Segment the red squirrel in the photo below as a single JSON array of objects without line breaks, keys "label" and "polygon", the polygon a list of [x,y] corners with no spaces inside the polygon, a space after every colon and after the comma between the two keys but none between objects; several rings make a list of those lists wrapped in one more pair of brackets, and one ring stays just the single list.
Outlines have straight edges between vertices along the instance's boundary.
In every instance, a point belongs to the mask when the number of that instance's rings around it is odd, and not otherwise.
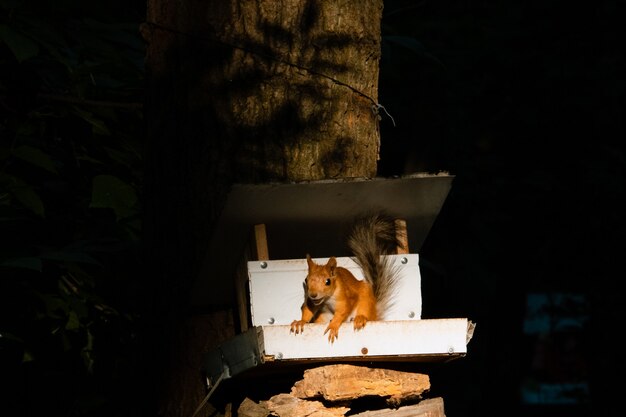
[{"label": "red squirrel", "polygon": [[396,234],[395,219],[382,211],[356,219],[348,236],[347,243],[354,256],[354,260],[363,271],[364,280],[359,280],[347,269],[337,265],[336,257],[331,257],[325,265],[316,264],[307,253],[308,274],[304,282],[305,298],[301,308],[302,312],[301,319],[291,322],[290,332],[297,334],[302,332],[306,323],[323,323],[332,315],[333,316],[323,334],[329,333],[328,339],[332,344],[338,337],[339,326],[354,313],[354,330],[361,330],[367,322],[381,319],[391,303],[398,271],[390,265],[386,257],[380,256],[397,252],[397,247],[403,247]]}]

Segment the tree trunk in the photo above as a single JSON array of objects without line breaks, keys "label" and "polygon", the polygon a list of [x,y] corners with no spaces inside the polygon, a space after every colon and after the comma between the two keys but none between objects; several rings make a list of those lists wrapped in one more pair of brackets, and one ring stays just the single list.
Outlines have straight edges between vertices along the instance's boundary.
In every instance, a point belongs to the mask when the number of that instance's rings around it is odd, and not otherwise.
[{"label": "tree trunk", "polygon": [[376,115],[371,110],[377,99],[378,63],[380,56],[380,31],[381,1],[278,1],[250,2],[236,11],[225,10],[209,19],[217,38],[231,47],[223,65],[212,74],[206,74],[205,83],[212,90],[229,92],[212,99],[220,110],[219,115],[229,137],[241,141],[235,157],[237,176],[243,181],[289,180],[294,181],[375,175],[379,140]]},{"label": "tree trunk", "polygon": [[[152,288],[155,296],[151,310],[154,343],[173,338],[191,324],[184,319],[196,313],[188,311],[189,291],[200,266],[214,225],[231,184],[375,176],[379,149],[378,117],[376,113],[382,0],[298,1],[294,0],[234,1],[148,0],[147,20],[141,29],[147,43],[146,68],[147,85],[146,118],[145,240],[148,260],[153,269],[146,273],[145,288]],[[203,380],[199,377],[200,362],[196,374],[181,365],[184,352],[190,353],[185,341],[169,341],[155,358],[156,366],[185,374],[180,376],[163,375],[159,380],[177,382],[163,387],[160,415],[190,415],[197,404],[170,404],[175,399],[195,397],[176,395],[177,390],[204,392]],[[197,341],[197,349],[205,349],[220,339]],[[172,366],[166,366],[165,357],[173,358]]]}]

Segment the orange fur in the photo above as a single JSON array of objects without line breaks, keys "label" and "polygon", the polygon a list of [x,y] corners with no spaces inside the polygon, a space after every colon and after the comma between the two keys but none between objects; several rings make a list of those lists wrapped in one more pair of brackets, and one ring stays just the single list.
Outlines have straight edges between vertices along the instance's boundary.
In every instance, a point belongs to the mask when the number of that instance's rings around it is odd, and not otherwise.
[{"label": "orange fur", "polygon": [[291,325],[291,331],[297,334],[303,331],[304,324],[312,322],[318,323],[323,322],[326,316],[333,315],[324,333],[329,333],[328,339],[332,344],[337,337],[340,325],[354,313],[354,329],[358,330],[364,327],[367,321],[377,320],[377,301],[371,284],[366,281],[360,281],[348,270],[337,265],[336,257],[331,257],[325,265],[316,264],[307,253],[308,274],[305,281],[305,290],[306,294],[305,301],[302,306],[302,315],[300,320],[294,320]]}]

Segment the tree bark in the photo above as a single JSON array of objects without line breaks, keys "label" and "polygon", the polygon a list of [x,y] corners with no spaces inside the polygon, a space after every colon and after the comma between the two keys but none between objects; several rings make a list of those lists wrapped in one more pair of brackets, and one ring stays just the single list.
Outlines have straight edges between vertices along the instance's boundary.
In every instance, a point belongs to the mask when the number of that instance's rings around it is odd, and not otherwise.
[{"label": "tree bark", "polygon": [[[207,81],[211,87],[221,89],[225,83],[237,86],[219,104],[224,124],[230,128],[229,136],[244,138],[236,158],[236,170],[244,181],[290,180],[294,181],[375,175],[379,141],[376,116],[371,110],[377,99],[378,62],[380,57],[380,31],[373,29],[379,27],[382,8],[381,1],[278,1],[254,2],[253,7],[238,8],[239,15],[215,16],[211,23],[219,40],[234,47],[225,67]],[[224,16],[228,22],[219,22]]]},{"label": "tree bark", "polygon": [[[145,64],[147,89],[145,110],[146,128],[144,237],[148,264],[144,285],[154,293],[145,313],[151,317],[152,342],[161,346],[153,361],[166,369],[181,369],[182,357],[190,354],[185,340],[176,340],[196,312],[189,311],[189,292],[201,265],[211,234],[231,184],[279,181],[296,181],[375,176],[379,149],[378,116],[376,112],[382,0],[234,1],[148,0],[146,21],[141,28],[147,47]],[[203,380],[198,377],[196,386],[165,385],[165,393],[157,391],[162,403],[159,414],[171,416],[182,415],[190,407],[172,406],[166,402],[198,396],[172,393],[176,389],[204,392]],[[191,374],[176,381],[191,380],[198,375]],[[211,341],[205,341],[196,349],[206,349]],[[165,365],[167,356],[173,360],[170,366]],[[158,379],[168,381],[168,375]]]},{"label": "tree bark", "polygon": [[235,179],[240,182],[293,181],[375,176],[379,149],[378,117],[376,113],[380,51],[380,21],[382,14],[382,0],[305,1],[289,0],[275,1],[203,2],[204,9],[189,10],[185,1],[151,0],[149,4],[148,29],[160,39],[157,45],[150,44],[147,63],[152,69],[168,72],[175,58],[181,66],[178,83],[182,83],[185,107],[202,120],[210,113],[220,129],[216,131],[202,129],[186,139],[202,140],[203,136],[218,133],[220,155],[229,161]]}]

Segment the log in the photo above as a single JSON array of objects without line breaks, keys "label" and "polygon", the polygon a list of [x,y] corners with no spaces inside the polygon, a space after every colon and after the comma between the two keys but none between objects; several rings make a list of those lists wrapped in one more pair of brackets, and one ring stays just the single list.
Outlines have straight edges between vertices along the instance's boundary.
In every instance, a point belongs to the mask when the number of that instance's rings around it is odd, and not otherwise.
[{"label": "log", "polygon": [[364,412],[352,415],[351,417],[445,417],[443,400],[440,396],[435,398],[427,399],[421,401],[417,404],[402,407],[395,409],[383,409]]},{"label": "log", "polygon": [[424,393],[430,390],[430,381],[428,375],[422,374],[383,369],[379,369],[345,364],[329,365],[305,370],[303,379],[295,383],[290,393],[298,398],[307,399],[321,397],[329,401],[347,401],[366,396],[388,397],[386,401],[388,405],[395,407],[406,401],[420,399]]},{"label": "log", "polygon": [[269,415],[269,411],[267,407],[261,404],[258,404],[252,400],[246,397],[242,402],[239,407],[237,411],[237,417],[266,417]]},{"label": "log", "polygon": [[[239,408],[238,413],[238,417],[267,417],[271,410],[273,414],[282,417],[299,417],[303,415],[310,417],[322,417],[329,416],[331,417],[342,416],[349,410],[343,407],[339,410],[336,408],[326,408],[317,401],[301,400],[294,397],[289,394],[280,394],[267,401],[263,401],[258,404],[246,398]],[[444,404],[442,397],[437,397],[423,400],[416,404],[407,406],[403,406],[396,409],[383,409],[367,411],[352,415],[352,417],[445,417]],[[251,414],[246,410],[254,410]],[[271,403],[271,409],[269,408],[268,403]]]},{"label": "log", "polygon": [[269,400],[261,402],[272,414],[281,417],[300,417],[304,416],[311,417],[342,417],[351,409],[347,407],[325,407],[320,401],[303,400],[292,395],[283,393],[273,396]]}]

